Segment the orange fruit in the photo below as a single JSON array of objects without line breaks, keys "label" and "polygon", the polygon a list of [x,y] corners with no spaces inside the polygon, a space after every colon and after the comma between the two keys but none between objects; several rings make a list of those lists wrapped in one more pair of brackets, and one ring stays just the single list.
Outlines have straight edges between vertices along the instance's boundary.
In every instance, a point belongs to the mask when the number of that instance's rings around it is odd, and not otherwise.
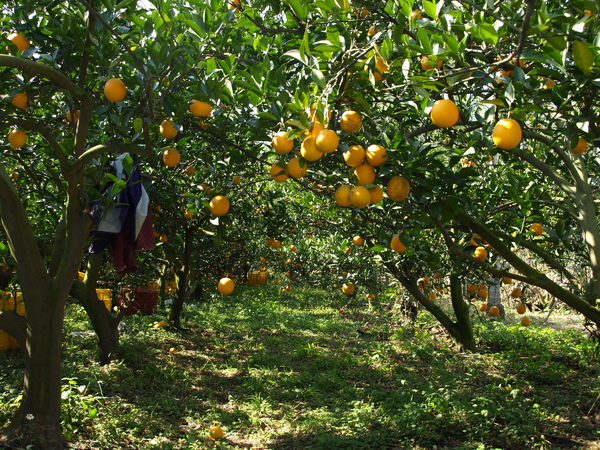
[{"label": "orange fruit", "polygon": [[27,140],[26,134],[22,130],[16,129],[11,129],[8,134],[8,141],[13,149],[22,147],[26,144]]},{"label": "orange fruit", "polygon": [[230,208],[230,203],[226,196],[221,195],[217,195],[212,198],[209,204],[209,207],[212,214],[219,217],[223,216],[227,214]]},{"label": "orange fruit", "polygon": [[423,70],[427,71],[436,68],[439,70],[441,69],[443,62],[441,59],[434,58],[427,56],[422,56],[420,63]]},{"label": "orange fruit", "polygon": [[347,207],[351,205],[350,198],[350,194],[352,187],[348,185],[342,185],[336,190],[335,195],[335,200],[337,204],[343,207]]},{"label": "orange fruit", "polygon": [[522,290],[519,288],[514,288],[511,293],[511,297],[516,298],[520,298],[522,295]]},{"label": "orange fruit", "polygon": [[186,212],[185,210],[184,217],[189,220],[192,219],[193,215],[193,212],[189,210],[187,210]]},{"label": "orange fruit", "polygon": [[479,310],[483,312],[487,311],[487,304],[485,303],[481,303],[479,307]]},{"label": "orange fruit", "polygon": [[457,122],[459,118],[459,111],[456,105],[453,101],[445,99],[435,101],[430,113],[430,116],[434,124],[442,128],[446,128],[454,126]]},{"label": "orange fruit", "polygon": [[279,131],[273,136],[272,141],[272,145],[274,150],[279,154],[287,154],[292,150],[293,146],[293,141],[287,138],[287,132],[283,131]]},{"label": "orange fruit", "polygon": [[522,138],[522,130],[520,125],[516,120],[507,118],[508,119],[501,119],[495,126],[492,133],[492,138],[495,145],[504,150],[509,150],[518,146]]},{"label": "orange fruit", "polygon": [[159,130],[162,136],[167,139],[172,139],[177,135],[178,131],[175,127],[172,120],[165,119],[159,126]]},{"label": "orange fruit", "polygon": [[434,279],[436,279],[438,280],[442,278],[442,274],[438,272],[437,272],[433,275]]},{"label": "orange fruit", "polygon": [[410,15],[409,18],[410,21],[416,20],[423,19],[423,13],[419,10],[413,10]]},{"label": "orange fruit", "polygon": [[7,38],[9,40],[17,47],[20,53],[21,53],[25,50],[31,47],[30,41],[28,40],[24,34],[17,32],[15,32],[10,34]]},{"label": "orange fruit", "polygon": [[521,325],[526,326],[530,326],[531,322],[529,318],[527,317],[523,317],[521,320]]},{"label": "orange fruit", "polygon": [[361,164],[365,157],[365,151],[363,147],[359,145],[350,145],[348,149],[343,155],[345,161],[347,165],[351,167],[355,167]]},{"label": "orange fruit", "polygon": [[235,285],[232,279],[227,277],[220,279],[217,286],[218,290],[221,294],[227,295],[232,293],[234,289]]},{"label": "orange fruit", "polygon": [[374,204],[381,202],[383,199],[384,194],[382,188],[378,186],[374,187],[374,188],[369,190],[370,196],[370,202]]},{"label": "orange fruit", "polygon": [[494,317],[499,316],[500,312],[499,308],[496,306],[492,306],[489,310],[489,314]]},{"label": "orange fruit", "polygon": [[[346,254],[350,254],[352,253],[352,249],[349,247],[345,247],[344,249],[344,253]],[[347,273],[346,273],[343,275],[347,275]]]},{"label": "orange fruit", "polygon": [[125,84],[122,80],[116,78],[112,78],[107,80],[104,86],[104,94],[107,99],[112,102],[119,102],[123,100],[126,96],[127,92]]},{"label": "orange fruit", "polygon": [[316,139],[312,137],[308,137],[303,140],[301,147],[301,154],[303,158],[307,161],[316,161],[322,157],[323,153],[319,151],[316,145]]},{"label": "orange fruit", "polygon": [[377,55],[375,60],[375,64],[377,71],[381,74],[382,74],[386,73],[389,69],[389,65],[383,59],[380,55]]},{"label": "orange fruit", "polygon": [[547,79],[544,84],[543,87],[544,90],[550,89],[554,87],[555,87],[556,83],[555,81],[551,79]]},{"label": "orange fruit", "polygon": [[355,287],[353,283],[349,282],[350,283],[345,283],[342,287],[342,292],[345,294],[350,295],[355,292]]},{"label": "orange fruit", "polygon": [[194,166],[189,166],[185,168],[185,173],[188,175],[194,175],[196,172],[196,167]]},{"label": "orange fruit", "polygon": [[26,108],[28,104],[28,95],[25,93],[16,93],[11,100],[11,103],[16,107],[22,109],[26,109]]},{"label": "orange fruit", "polygon": [[355,133],[361,128],[362,124],[362,120],[359,113],[355,111],[349,110],[343,113],[340,119],[340,126],[342,130],[348,133]]},{"label": "orange fruit", "polygon": [[357,178],[359,185],[364,185],[373,184],[375,180],[376,176],[375,169],[369,164],[363,163],[358,166],[354,169],[354,173]]},{"label": "orange fruit", "polygon": [[325,129],[323,125],[318,121],[314,120],[316,121],[311,121],[309,128],[309,136],[312,137],[316,138],[319,134],[319,133]]},{"label": "orange fruit", "polygon": [[228,9],[233,9],[236,13],[241,11],[241,0],[227,0]]},{"label": "orange fruit", "polygon": [[380,166],[387,161],[388,157],[386,148],[380,145],[374,144],[368,146],[365,153],[366,159],[368,163],[375,167],[379,167]]},{"label": "orange fruit", "polygon": [[287,180],[288,179],[288,175],[285,168],[280,165],[281,163],[277,162],[272,165],[270,170],[270,174],[273,180],[277,182],[283,182]]},{"label": "orange fruit", "polygon": [[190,111],[194,116],[199,117],[210,117],[212,109],[211,105],[205,102],[200,101],[193,99],[189,107]]},{"label": "orange fruit", "polygon": [[486,251],[485,247],[480,246],[476,248],[472,256],[479,259],[483,261],[484,260],[487,258],[488,254],[487,249]]},{"label": "orange fruit", "polygon": [[477,292],[478,288],[478,286],[473,284],[469,284],[467,287],[468,294],[469,293],[473,293]]},{"label": "orange fruit", "polygon": [[517,306],[516,310],[518,314],[524,314],[526,311],[526,305],[522,303],[521,303]]},{"label": "orange fruit", "polygon": [[179,164],[180,160],[180,155],[179,153],[176,149],[172,148],[168,148],[163,154],[163,161],[167,167],[174,167]]},{"label": "orange fruit", "polygon": [[536,234],[538,236],[542,235],[544,230],[543,231],[543,226],[539,223],[535,223],[531,225],[530,230]]},{"label": "orange fruit", "polygon": [[358,246],[362,246],[364,243],[364,241],[362,237],[358,235],[356,236],[354,236],[352,240],[353,245]]},{"label": "orange fruit", "polygon": [[407,179],[401,176],[394,176],[389,180],[387,187],[387,193],[389,198],[394,201],[401,201],[405,200],[408,196],[410,192],[410,185]]},{"label": "orange fruit", "polygon": [[275,239],[274,238],[271,244],[271,247],[275,249],[278,249],[280,247],[281,243],[279,240]]},{"label": "orange fruit", "polygon": [[167,235],[166,234],[162,234],[159,236],[159,240],[162,242],[166,242],[168,239]]},{"label": "orange fruit", "polygon": [[339,138],[337,134],[334,130],[325,129],[320,131],[315,139],[315,143],[318,150],[323,153],[333,153],[337,149],[339,142]]},{"label": "orange fruit", "polygon": [[488,297],[488,288],[485,286],[480,286],[477,291],[477,294],[479,298],[483,299],[487,299]]},{"label": "orange fruit", "polygon": [[369,29],[367,33],[368,36],[371,37],[375,35],[377,31],[375,25],[372,25]]},{"label": "orange fruit", "polygon": [[504,284],[511,284],[513,280],[511,279],[513,278],[507,277],[503,277],[502,279]]},{"label": "orange fruit", "polygon": [[429,300],[433,301],[436,300],[437,296],[435,293],[431,292],[429,295]]},{"label": "orange fruit", "polygon": [[235,175],[232,180],[233,184],[235,185],[239,185],[241,183],[242,179],[240,176],[236,175]]},{"label": "orange fruit", "polygon": [[363,186],[354,186],[350,191],[350,204],[357,208],[362,208],[368,206],[370,203],[370,194],[368,190]]},{"label": "orange fruit", "polygon": [[582,154],[587,150],[587,146],[588,144],[586,140],[584,138],[580,137],[576,146],[571,149],[571,152],[575,154]]},{"label": "orange fruit", "polygon": [[392,250],[400,253],[404,252],[407,248],[401,240],[399,235],[397,234],[392,237],[390,244]]},{"label": "orange fruit", "polygon": [[296,157],[297,158],[293,158],[288,162],[286,170],[288,175],[296,179],[299,179],[306,175],[308,167],[306,162],[301,163],[300,158]]}]

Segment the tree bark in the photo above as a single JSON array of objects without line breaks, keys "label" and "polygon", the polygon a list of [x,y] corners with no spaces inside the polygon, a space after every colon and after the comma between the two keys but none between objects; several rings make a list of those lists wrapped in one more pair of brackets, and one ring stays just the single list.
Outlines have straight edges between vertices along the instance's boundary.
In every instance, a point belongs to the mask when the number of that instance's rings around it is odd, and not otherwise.
[{"label": "tree bark", "polygon": [[193,230],[189,227],[185,229],[184,242],[183,269],[179,274],[177,288],[177,295],[172,304],[169,316],[169,321],[175,328],[180,329],[181,327],[181,315],[183,310],[183,306],[189,295],[189,291],[187,288],[191,262],[191,255],[192,251],[191,244],[193,234]]}]

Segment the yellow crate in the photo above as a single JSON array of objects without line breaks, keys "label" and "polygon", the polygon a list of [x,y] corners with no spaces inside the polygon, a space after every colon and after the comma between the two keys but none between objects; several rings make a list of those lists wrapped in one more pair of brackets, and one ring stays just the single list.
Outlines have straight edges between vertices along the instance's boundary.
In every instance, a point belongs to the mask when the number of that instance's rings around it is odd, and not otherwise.
[{"label": "yellow crate", "polygon": [[112,311],[112,293],[111,289],[96,289],[96,292],[99,300],[103,301],[108,311]]},{"label": "yellow crate", "polygon": [[[0,330],[0,351],[5,351],[9,349],[9,334],[2,330]],[[5,297],[6,297],[8,293],[6,292],[2,292],[0,296],[0,310],[3,310],[5,305]]]},{"label": "yellow crate", "polygon": [[86,274],[83,272],[79,271],[78,274],[77,278],[79,281],[83,281],[85,277]]},{"label": "yellow crate", "polygon": [[151,281],[153,282],[148,282],[147,287],[149,289],[151,289],[160,292],[160,285],[158,281]]}]

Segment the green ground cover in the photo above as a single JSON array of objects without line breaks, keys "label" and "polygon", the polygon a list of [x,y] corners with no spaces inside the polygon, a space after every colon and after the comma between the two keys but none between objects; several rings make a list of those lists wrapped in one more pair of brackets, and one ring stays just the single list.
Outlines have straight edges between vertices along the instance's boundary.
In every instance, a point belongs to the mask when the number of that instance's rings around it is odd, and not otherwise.
[{"label": "green ground cover", "polygon": [[[123,360],[105,367],[96,363],[96,342],[82,308],[74,304],[67,309],[64,349],[63,423],[72,449],[192,449],[219,448],[308,449],[499,448],[503,449],[600,448],[600,367],[596,343],[578,330],[557,330],[552,327],[510,325],[494,322],[476,323],[480,353],[461,353],[426,314],[420,314],[414,324],[405,320],[393,303],[362,304],[358,300],[340,314],[328,292],[297,288],[283,296],[275,287],[247,287],[186,309],[185,332],[150,327],[156,321],[164,320],[164,314],[126,317],[122,334]],[[9,420],[20,394],[23,361],[18,350],[0,353],[0,424]],[[218,441],[207,438],[207,429],[215,424],[222,427],[226,436]]]}]

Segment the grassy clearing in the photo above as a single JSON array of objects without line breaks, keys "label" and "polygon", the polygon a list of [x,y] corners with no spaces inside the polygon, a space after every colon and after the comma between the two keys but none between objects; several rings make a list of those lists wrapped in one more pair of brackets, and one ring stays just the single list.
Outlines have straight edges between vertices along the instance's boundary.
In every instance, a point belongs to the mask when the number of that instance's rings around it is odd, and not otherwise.
[{"label": "grassy clearing", "polygon": [[[443,332],[423,313],[414,324],[406,324],[391,305],[381,305],[369,310],[365,304],[349,308],[342,317],[333,306],[330,292],[297,289],[285,295],[270,287],[246,288],[187,309],[185,320],[188,332],[148,327],[164,316],[127,316],[122,334],[123,361],[103,367],[96,364],[96,343],[80,306],[70,305],[67,316],[64,349],[64,425],[74,449],[210,449],[258,448],[283,449],[390,449],[413,448],[515,449],[530,448],[600,448],[600,367],[595,345],[578,331],[488,323],[476,325],[482,352],[477,354],[457,353]],[[20,390],[22,361],[17,350],[0,354],[0,423],[5,423],[13,412]],[[218,424],[225,430],[225,439],[214,441],[207,438],[207,429]]]}]

